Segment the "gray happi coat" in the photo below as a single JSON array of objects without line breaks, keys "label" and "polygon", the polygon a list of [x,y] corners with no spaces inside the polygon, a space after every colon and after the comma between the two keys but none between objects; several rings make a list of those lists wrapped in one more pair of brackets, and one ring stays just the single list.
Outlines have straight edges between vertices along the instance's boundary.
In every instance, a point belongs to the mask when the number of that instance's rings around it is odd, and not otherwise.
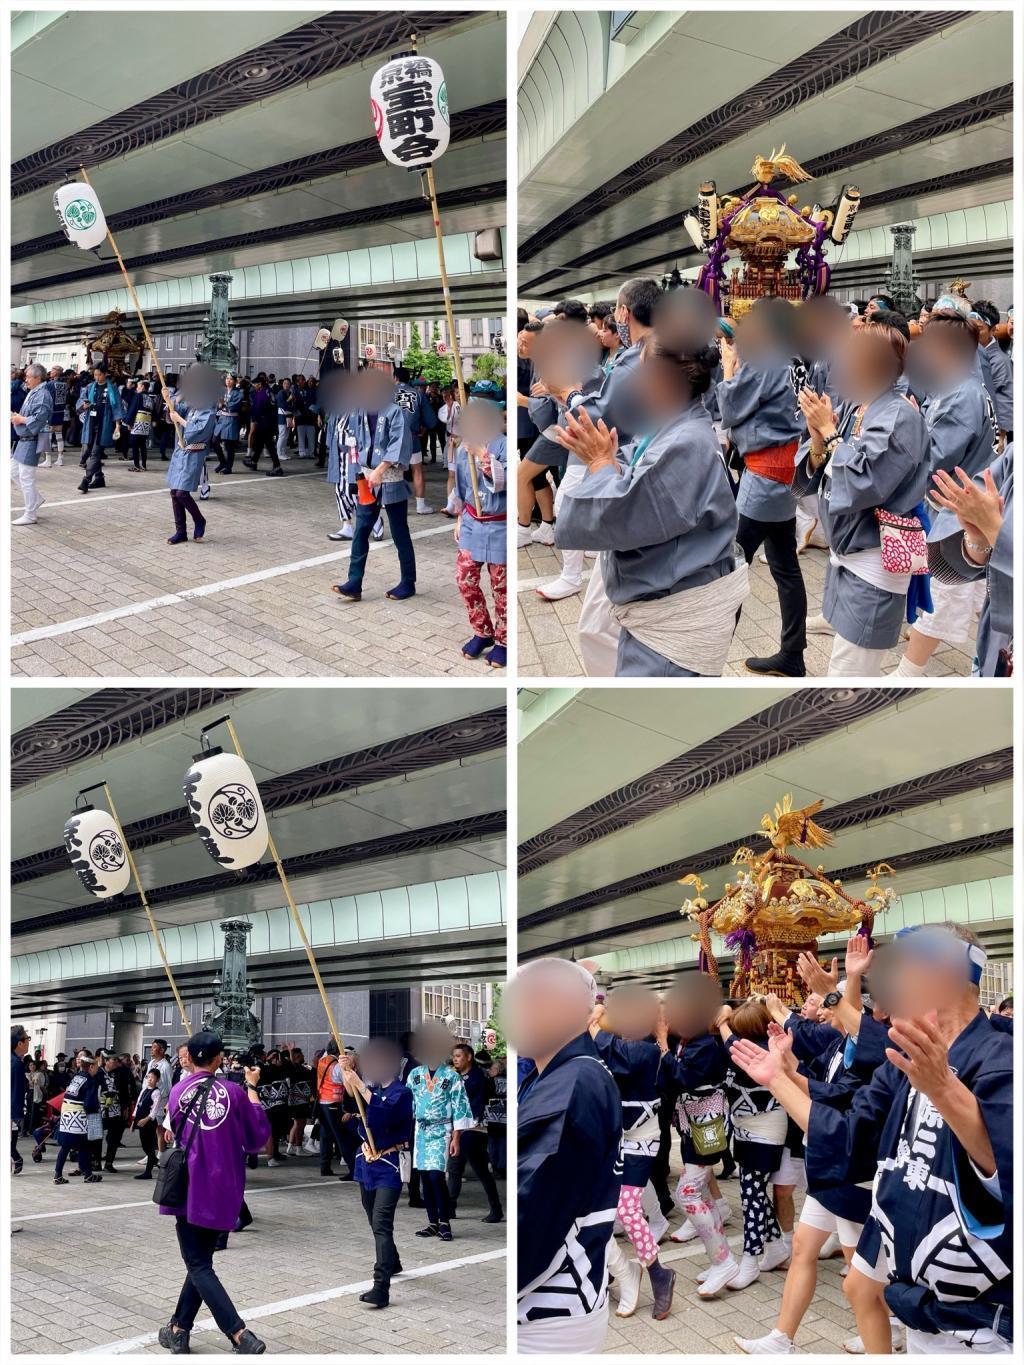
[{"label": "gray happi coat", "polygon": [[709,417],[700,400],[696,400],[652,437],[632,465],[642,441],[619,450],[619,468],[605,468],[586,477],[566,493],[555,529],[557,546],[607,551],[601,562],[609,601],[616,605],[661,597],[709,583],[734,570],[733,544],[737,526],[735,504]]},{"label": "gray happi coat", "polygon": [[[715,395],[721,421],[741,455],[787,444],[799,440],[803,432],[803,423],[793,385],[790,364],[784,361],[770,366],[744,363],[732,378],[717,383]],[[739,514],[761,522],[783,522],[796,518],[796,499],[791,487],[744,469],[736,501]]]},{"label": "gray happi coat", "polygon": [[[812,472],[809,468],[809,439],[800,446],[794,488],[798,496],[817,492],[820,519],[831,550],[839,556],[879,547],[881,538],[875,509],[882,508],[898,516],[910,516],[923,498],[929,475],[927,430],[921,412],[893,386],[867,406],[858,435],[852,435],[857,405],[844,404],[836,414],[836,427],[843,437],[827,464]],[[822,611],[840,637],[863,648],[888,649],[897,644],[906,608],[906,594],[885,592],[844,567],[830,564],[826,576]]]}]

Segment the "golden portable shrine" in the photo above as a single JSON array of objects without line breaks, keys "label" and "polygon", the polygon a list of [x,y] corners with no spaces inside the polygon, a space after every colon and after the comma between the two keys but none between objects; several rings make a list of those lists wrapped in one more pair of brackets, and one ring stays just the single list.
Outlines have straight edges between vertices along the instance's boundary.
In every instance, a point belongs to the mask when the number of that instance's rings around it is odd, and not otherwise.
[{"label": "golden portable shrine", "polygon": [[137,372],[142,357],[147,348],[145,342],[129,333],[124,325],[126,315],[116,308],[105,317],[106,327],[97,337],[83,337],[88,366],[103,364],[112,378],[132,375]]},{"label": "golden portable shrine", "polygon": [[829,879],[822,865],[813,868],[788,850],[831,846],[834,837],[813,819],[824,803],[820,800],[802,809],[792,810],[792,797],[788,794],[760,821],[770,846],[758,854],[745,845],[736,849],[730,864],[742,869],[736,882],[726,882],[722,898],[710,904],[703,893],[709,888],[695,873],[681,879],[680,884],[693,887],[697,895],[683,902],[680,914],[697,922],[698,932],[693,936],[700,946],[700,969],[718,979],[719,967],[710,943],[713,930],[735,956],[733,997],[773,993],[792,1003],[802,1003],[804,992],[795,964],[802,951],[816,954],[818,939],[853,929],[870,936],[875,916],[896,900],[895,889],[878,884],[894,870],[885,862],[866,870],[871,884],[861,901],[848,896],[838,879]]},{"label": "golden portable shrine", "polygon": [[[825,255],[829,246],[839,247],[847,240],[861,201],[860,191],[853,185],[845,185],[834,208],[809,203],[798,209],[799,197],[771,187],[772,181],[779,177],[796,184],[814,179],[784,146],[766,157],[757,154],[750,169],[756,184],[744,193],[719,196],[714,180],[705,182],[699,187],[697,211],[684,216],[683,225],[697,248],[708,256],[695,286],[709,295],[719,309],[738,321],[760,298],[775,297],[796,304],[813,295],[827,294],[832,274]],[[726,275],[731,252],[739,256],[741,264],[734,264]]]}]

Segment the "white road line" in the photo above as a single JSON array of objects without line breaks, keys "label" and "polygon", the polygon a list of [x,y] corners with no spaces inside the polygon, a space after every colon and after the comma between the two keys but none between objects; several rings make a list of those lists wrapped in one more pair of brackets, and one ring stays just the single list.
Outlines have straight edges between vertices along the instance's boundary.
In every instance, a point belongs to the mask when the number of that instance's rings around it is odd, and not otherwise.
[{"label": "white road line", "polygon": [[[239,1305],[239,1313],[248,1324],[260,1319],[326,1302],[346,1296],[365,1292],[372,1287],[372,1280],[364,1280],[251,1308]],[[400,1286],[411,1280],[435,1275],[504,1257],[508,1254],[504,1248],[499,1250],[451,1260],[405,1271],[397,1282]],[[117,1340],[88,1348],[82,1353],[119,1355],[137,1351],[158,1341],[158,1333],[150,1333],[133,1338]],[[215,1322],[209,1317],[196,1322],[192,1329],[192,1334],[217,1330]]]},{"label": "white road line", "polygon": [[[153,1208],[152,1200],[147,1199],[143,1201],[83,1207],[29,1215],[11,1214],[11,1220],[19,1223],[137,1208]],[[284,1186],[252,1187],[246,1190],[247,1199],[256,1195],[303,1189],[330,1187],[330,1182],[323,1180],[311,1182],[298,1182]]]},{"label": "white road line", "polygon": [[[129,492],[80,495],[76,499],[56,501],[45,500],[44,506],[48,508],[66,507],[70,506],[81,507],[112,500],[167,494],[168,490],[166,486]],[[267,483],[267,475],[233,479],[229,482],[211,482],[211,486],[214,490],[249,483]],[[290,478],[311,477],[318,474],[325,479],[325,472],[317,470],[286,476]]]},{"label": "white road line", "polygon": [[[12,647],[83,631],[128,617],[141,615],[159,608],[188,602],[310,568],[339,562],[348,558],[351,552],[350,544],[344,550],[254,572],[234,578],[203,585],[87,616],[32,629],[10,637]],[[416,541],[442,534],[452,535],[452,527],[447,524],[412,534],[411,539]],[[371,542],[370,551],[393,548],[393,541]]]}]

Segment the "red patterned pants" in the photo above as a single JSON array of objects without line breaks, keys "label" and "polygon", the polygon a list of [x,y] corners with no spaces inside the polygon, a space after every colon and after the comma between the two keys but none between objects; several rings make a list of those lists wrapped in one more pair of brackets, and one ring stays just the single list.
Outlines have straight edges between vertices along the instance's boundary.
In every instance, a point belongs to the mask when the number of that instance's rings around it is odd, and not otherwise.
[{"label": "red patterned pants", "polygon": [[467,609],[471,626],[477,636],[493,638],[498,644],[504,645],[507,641],[507,566],[503,564],[488,564],[494,607],[493,623],[481,584],[481,574],[484,564],[475,561],[469,551],[459,550],[456,560],[456,583]]}]

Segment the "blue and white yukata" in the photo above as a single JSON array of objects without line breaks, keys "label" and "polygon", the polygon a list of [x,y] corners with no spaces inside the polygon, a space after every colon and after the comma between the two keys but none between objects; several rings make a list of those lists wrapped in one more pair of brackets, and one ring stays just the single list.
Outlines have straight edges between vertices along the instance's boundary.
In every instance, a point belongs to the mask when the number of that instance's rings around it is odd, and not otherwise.
[{"label": "blue and white yukata", "polygon": [[566,496],[555,542],[603,552],[603,579],[612,614],[620,628],[616,676],[719,676],[724,669],[738,611],[748,592],[747,569],[736,549],[736,506],[709,415],[698,398],[652,436],[640,438],[620,450],[616,465],[590,473]]},{"label": "blue and white yukata", "polygon": [[24,502],[23,524],[33,524],[37,519],[38,511],[43,501],[36,484],[39,458],[39,438],[42,433],[48,433],[53,405],[52,393],[44,382],[28,390],[19,412],[25,420],[23,424],[11,424],[16,436],[11,458],[11,480],[21,491]]},{"label": "blue and white yukata", "polygon": [[567,1043],[539,1074],[532,1066],[520,1085],[517,1121],[518,1147],[518,1352],[522,1354],[590,1354],[602,1350],[608,1322],[608,1256],[622,1180],[622,1105],[619,1090],[588,1032]]},{"label": "blue and white yukata", "polygon": [[454,1068],[444,1064],[432,1071],[424,1064],[410,1071],[405,1083],[412,1093],[415,1124],[413,1167],[420,1173],[422,1193],[428,1216],[428,1229],[442,1228],[443,1240],[450,1240],[450,1203],[445,1176],[452,1133],[473,1129],[475,1122],[462,1079]]},{"label": "blue and white yukata", "polygon": [[852,1263],[860,1272],[884,1284],[887,1307],[907,1328],[907,1354],[937,1351],[1009,1352],[1013,1338],[1012,1317],[1014,1074],[1012,1034],[995,1027],[981,1010],[949,1046],[948,1066],[977,1101],[995,1159],[995,1175],[983,1176],[929,1098],[914,1091],[906,1074],[885,1060],[846,1110],[812,1100],[808,1122],[806,1158],[809,1181],[822,1188],[872,1181],[871,1210]]},{"label": "blue and white yukata", "polygon": [[[922,407],[930,438],[930,469],[932,474],[941,469],[957,482],[955,468],[959,465],[971,479],[981,479],[985,470],[998,460],[998,424],[992,400],[978,375],[973,374],[950,392],[929,397]],[[932,584],[933,611],[920,614],[914,625],[919,634],[953,645],[961,645],[967,640],[984,597],[984,584],[981,579],[946,582],[943,576],[934,576]],[[934,513],[928,539],[931,546],[961,532],[955,513],[939,507]]]},{"label": "blue and white yukata", "polygon": [[883,568],[879,508],[901,517],[912,517],[924,497],[928,478],[928,434],[921,412],[894,386],[865,406],[858,421],[858,406],[844,403],[836,414],[836,427],[841,438],[827,462],[812,472],[809,464],[810,440],[800,445],[795,483],[796,491],[817,493],[819,513],[830,551],[821,612],[836,632],[829,668],[829,676],[878,676],[884,652],[899,643],[911,575],[892,573]]},{"label": "blue and white yukata", "polygon": [[[382,509],[386,513],[393,543],[399,559],[400,583],[390,594],[397,597],[410,597],[415,593],[416,571],[415,553],[408,525],[409,489],[404,477],[410,461],[411,439],[408,423],[409,415],[394,402],[377,413],[360,413],[356,415],[357,465],[347,469],[349,493],[357,490],[361,482],[357,476],[385,466],[382,481],[374,491],[373,502],[355,501],[356,515],[348,579],[344,586],[354,597],[360,593],[368,554],[370,537],[380,518]],[[340,465],[334,468],[341,475]],[[335,444],[338,445],[336,425]]]},{"label": "blue and white yukata", "polygon": [[[507,646],[507,546],[506,489],[507,443],[504,435],[489,440],[486,448],[487,460],[475,467],[480,504],[479,514],[474,503],[468,451],[460,444],[456,456],[456,506],[460,508],[458,528],[458,551],[456,559],[456,584],[466,607],[475,640]],[[492,617],[480,584],[481,572],[487,566],[495,606]]]}]

